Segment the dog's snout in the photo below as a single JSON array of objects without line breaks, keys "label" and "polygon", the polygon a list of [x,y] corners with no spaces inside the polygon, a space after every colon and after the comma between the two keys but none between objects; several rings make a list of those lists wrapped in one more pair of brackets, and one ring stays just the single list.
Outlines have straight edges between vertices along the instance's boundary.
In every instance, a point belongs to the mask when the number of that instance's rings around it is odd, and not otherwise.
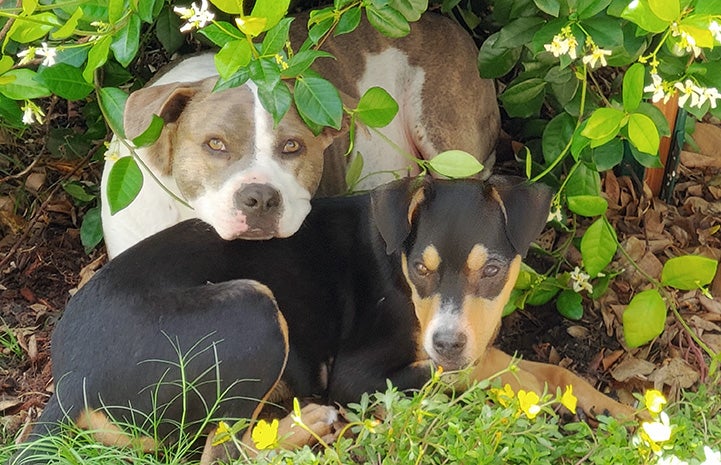
[{"label": "dog's snout", "polygon": [[438,331],[433,334],[433,345],[436,352],[444,358],[453,359],[457,358],[464,351],[467,341],[467,337],[464,333],[455,331]]},{"label": "dog's snout", "polygon": [[248,213],[262,214],[275,211],[279,208],[281,201],[280,193],[274,188],[265,184],[249,184],[236,192],[234,201],[237,208]]}]

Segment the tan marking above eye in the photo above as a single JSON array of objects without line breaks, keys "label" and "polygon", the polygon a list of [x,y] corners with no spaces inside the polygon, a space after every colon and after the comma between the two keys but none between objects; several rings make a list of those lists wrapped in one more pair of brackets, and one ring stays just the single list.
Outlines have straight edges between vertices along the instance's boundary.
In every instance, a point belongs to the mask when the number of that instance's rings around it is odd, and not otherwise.
[{"label": "tan marking above eye", "polygon": [[469,271],[478,271],[485,265],[488,260],[488,251],[483,245],[479,244],[475,244],[469,253],[467,259],[467,267]]},{"label": "tan marking above eye", "polygon": [[432,245],[428,245],[423,251],[422,255],[423,265],[430,271],[437,271],[441,262],[441,258],[436,247]]},{"label": "tan marking above eye", "polygon": [[296,153],[301,149],[301,145],[299,141],[292,139],[290,139],[286,141],[282,150],[282,153],[287,154],[291,154]]},{"label": "tan marking above eye", "polygon": [[225,143],[220,139],[216,138],[212,138],[207,141],[207,145],[211,150],[216,151],[220,151],[224,152],[228,150],[227,149]]}]

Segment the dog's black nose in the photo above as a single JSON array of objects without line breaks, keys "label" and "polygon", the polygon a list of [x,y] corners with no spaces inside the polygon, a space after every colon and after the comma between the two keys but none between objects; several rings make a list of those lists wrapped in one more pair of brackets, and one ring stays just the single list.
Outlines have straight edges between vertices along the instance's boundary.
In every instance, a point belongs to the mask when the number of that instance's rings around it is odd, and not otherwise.
[{"label": "dog's black nose", "polygon": [[274,188],[268,185],[255,183],[247,185],[235,193],[234,203],[235,207],[247,213],[263,214],[276,211],[280,205],[281,201],[280,193]]},{"label": "dog's black nose", "polygon": [[443,358],[453,359],[461,355],[465,347],[467,341],[467,337],[463,332],[449,331],[436,331],[433,336],[433,342],[434,348]]}]

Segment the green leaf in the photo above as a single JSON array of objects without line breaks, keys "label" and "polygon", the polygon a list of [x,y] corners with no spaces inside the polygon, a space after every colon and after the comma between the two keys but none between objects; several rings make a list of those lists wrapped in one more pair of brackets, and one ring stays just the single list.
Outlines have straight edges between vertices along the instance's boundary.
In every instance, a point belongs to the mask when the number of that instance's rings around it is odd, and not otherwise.
[{"label": "green leaf", "polygon": [[649,5],[649,0],[634,0],[622,11],[621,16],[622,18],[630,21],[647,31],[654,33],[659,33],[664,31],[670,26],[670,21],[665,21],[654,14]]},{"label": "green leaf", "polygon": [[38,0],[25,0],[21,2],[22,6],[22,11],[24,15],[31,15],[36,9],[39,3]]},{"label": "green leaf", "polygon": [[326,80],[318,77],[304,77],[298,79],[295,84],[294,99],[298,111],[305,121],[309,121],[315,125],[328,126],[339,130],[341,126],[343,112],[342,103],[338,92],[332,84]]},{"label": "green leaf", "polygon": [[626,114],[618,109],[603,107],[595,110],[590,117],[584,129],[580,134],[592,140],[607,140],[616,136],[620,130],[622,122]]},{"label": "green leaf", "polygon": [[623,31],[619,26],[619,22],[617,18],[609,17],[605,15],[600,15],[591,18],[585,19],[582,24],[587,33],[590,34],[594,41],[599,47],[613,50],[615,55],[617,49],[622,49],[624,45],[624,36]]},{"label": "green leaf", "polygon": [[143,22],[148,23],[152,23],[155,10],[156,6],[156,0],[143,0],[137,2],[137,11],[138,15]]},{"label": "green leaf", "polygon": [[247,41],[245,37],[238,31],[237,27],[227,22],[221,21],[217,21],[217,22],[210,24],[197,32],[204,36],[219,47],[223,47],[228,43],[232,41],[239,40]]},{"label": "green leaf", "polygon": [[287,85],[283,81],[279,81],[276,85],[270,92],[266,88],[260,87],[258,89],[258,95],[262,105],[273,117],[274,123],[277,126],[290,107],[292,102],[292,95]]},{"label": "green leaf", "polygon": [[250,16],[266,18],[267,20],[264,30],[266,31],[272,28],[282,20],[287,14],[290,2],[290,0],[256,0]]},{"label": "green leaf", "polygon": [[372,3],[366,6],[366,13],[369,23],[377,30],[387,37],[398,38],[406,36],[410,31],[410,26],[404,16],[397,10],[387,5],[377,9]]},{"label": "green leaf", "polygon": [[185,41],[185,37],[180,31],[181,21],[178,15],[173,12],[169,6],[164,6],[156,21],[155,28],[155,34],[165,50],[170,54],[174,53],[182,46]]},{"label": "green leaf", "polygon": [[22,123],[23,113],[15,100],[12,100],[0,94],[0,119],[2,119],[4,124],[16,128],[21,128],[26,126]]},{"label": "green leaf", "polygon": [[274,58],[266,57],[262,57],[258,59],[251,60],[248,66],[251,80],[261,88],[264,88],[266,91],[271,92],[281,80],[280,67]]},{"label": "green leaf", "polygon": [[542,276],[543,280],[541,282],[537,282],[532,285],[530,290],[527,295],[525,303],[529,305],[536,306],[544,305],[556,296],[561,289],[558,282],[555,278],[550,278]]},{"label": "green leaf", "polygon": [[38,81],[36,72],[26,68],[20,68],[8,71],[1,77],[11,81],[0,86],[0,93],[14,100],[22,100],[46,97],[51,94],[50,90]]},{"label": "green leaf", "polygon": [[560,0],[534,0],[535,5],[542,11],[552,16],[557,17],[559,16],[560,8]]},{"label": "green leaf", "polygon": [[654,289],[650,289],[639,293],[633,298],[623,313],[623,325],[624,335],[627,345],[632,348],[640,346],[649,342],[662,333],[665,327],[666,313],[666,306],[658,291]]},{"label": "green leaf", "polygon": [[69,17],[65,24],[55,31],[51,33],[51,38],[55,40],[59,40],[67,38],[74,34],[76,28],[77,28],[79,20],[83,17],[83,12],[81,8],[77,7],[73,14]]},{"label": "green leaf", "polygon": [[14,62],[12,58],[11,57],[7,55],[3,55],[0,59],[0,75],[1,75],[5,73],[10,70],[14,66]]},{"label": "green leaf", "polygon": [[721,0],[704,0],[695,2],[694,11],[695,15],[718,15],[721,10]]},{"label": "green leaf", "polygon": [[716,260],[702,256],[694,255],[688,255],[684,256],[676,257],[667,260],[662,269],[661,282],[663,285],[672,287],[682,290],[693,290],[698,289],[711,283],[715,276],[718,264]]},{"label": "green leaf", "polygon": [[551,163],[559,157],[573,136],[575,129],[575,120],[568,113],[562,112],[551,120],[547,125],[543,132],[542,143],[543,156],[547,164]]},{"label": "green leaf", "polygon": [[45,67],[38,72],[38,79],[53,93],[63,98],[70,100],[78,100],[83,99],[89,95],[93,90],[93,86],[85,81],[79,68],[63,63],[58,63],[51,67]]},{"label": "green leaf", "polygon": [[648,0],[649,7],[655,16],[664,21],[671,22],[677,20],[681,12],[679,0]]},{"label": "green leaf", "polygon": [[500,77],[511,71],[517,62],[521,55],[522,47],[507,49],[496,45],[500,36],[498,32],[487,38],[481,46],[478,56],[478,66],[481,77],[491,79]]},{"label": "green leaf", "polygon": [[283,18],[280,22],[266,33],[261,45],[261,54],[266,55],[273,55],[282,51],[289,37],[289,32],[291,24],[294,18]]},{"label": "green leaf", "polygon": [[588,217],[592,217],[602,215],[606,212],[608,205],[607,201],[603,197],[588,195],[581,195],[577,196],[571,196],[567,198],[567,203],[570,210],[577,214]]},{"label": "green leaf", "polygon": [[362,16],[362,11],[360,6],[351,9],[345,12],[340,18],[338,22],[334,31],[334,35],[337,36],[349,33],[353,31],[357,28],[360,23]]},{"label": "green leaf", "polygon": [[598,276],[612,260],[617,248],[617,243],[615,231],[610,226],[604,217],[597,220],[587,229],[582,238],[580,248],[585,269],[592,278]]},{"label": "green leaf", "polygon": [[250,76],[248,68],[242,68],[227,79],[219,78],[215,85],[213,89],[214,92],[240,86],[249,80]]},{"label": "green leaf", "polygon": [[640,165],[646,168],[663,168],[663,165],[660,160],[658,154],[650,154],[643,152],[639,151],[634,145],[629,143],[627,146],[631,151],[632,156]]},{"label": "green leaf", "polygon": [[408,22],[413,22],[418,21],[423,13],[428,9],[428,0],[390,0],[389,6],[400,12]]},{"label": "green leaf", "polygon": [[576,321],[580,320],[583,316],[582,296],[574,291],[566,289],[560,293],[556,302],[556,308],[560,314],[569,319]]},{"label": "green leaf", "polygon": [[112,36],[103,36],[94,43],[89,52],[87,64],[83,74],[84,79],[88,82],[93,82],[94,71],[106,62],[109,54]]},{"label": "green leaf", "polygon": [[579,18],[584,19],[590,18],[594,16],[604,10],[611,2],[611,0],[579,0],[577,6],[576,12]]},{"label": "green leaf", "polygon": [[111,24],[116,24],[120,20],[124,13],[125,1],[123,0],[107,0],[108,22]]},{"label": "green leaf", "polygon": [[159,137],[162,131],[164,123],[163,119],[153,113],[149,126],[139,135],[132,140],[133,145],[136,147],[146,147],[154,143]]},{"label": "green leaf", "polygon": [[333,55],[327,52],[317,50],[307,49],[299,52],[293,55],[288,62],[288,68],[281,70],[281,76],[284,78],[291,78],[303,74],[314,62],[317,58],[333,58]]},{"label": "green leaf", "polygon": [[123,119],[125,105],[128,95],[121,89],[110,87],[103,87],[98,92],[100,106],[105,117],[112,131],[120,137],[125,138]]},{"label": "green leaf", "polygon": [[103,234],[101,216],[101,211],[99,207],[95,207],[88,210],[84,215],[80,230],[80,234],[81,242],[87,254],[98,245],[103,240]]},{"label": "green leaf", "polygon": [[360,99],[354,113],[361,122],[367,126],[372,127],[383,127],[387,125],[391,122],[398,112],[398,104],[389,93],[380,87],[370,87],[363,95]]},{"label": "green leaf", "polygon": [[427,162],[428,167],[435,172],[439,174],[453,179],[469,177],[474,175],[483,170],[483,165],[474,157],[469,153],[459,150],[451,150],[440,153]]},{"label": "green leaf", "polygon": [[228,79],[241,68],[247,66],[250,62],[252,53],[248,40],[235,40],[228,42],[218,51],[214,57],[215,66],[218,71],[221,78]]},{"label": "green leaf", "polygon": [[356,153],[348,167],[346,173],[345,180],[349,190],[352,191],[360,179],[364,165],[364,161],[361,153]]},{"label": "green leaf", "polygon": [[519,82],[510,86],[501,94],[500,99],[505,109],[509,116],[514,117],[527,118],[538,114],[544,99],[546,83],[542,78],[531,78]]},{"label": "green leaf", "polygon": [[581,163],[568,179],[566,184],[565,193],[568,197],[586,195],[595,196],[599,196],[601,192],[601,182],[600,175],[596,170],[588,168],[585,164]]},{"label": "green leaf", "polygon": [[112,166],[108,177],[106,190],[108,204],[112,215],[127,207],[137,196],[141,189],[143,184],[143,175],[135,159],[131,155],[118,159]]},{"label": "green leaf", "polygon": [[639,151],[653,155],[658,153],[660,138],[656,127],[651,119],[646,115],[639,113],[634,113],[630,115],[628,123],[628,135],[630,140]]},{"label": "green leaf", "polygon": [[623,141],[619,139],[613,139],[607,143],[593,149],[592,150],[592,159],[597,171],[602,172],[613,168],[622,162],[624,152]]},{"label": "green leaf", "polygon": [[499,32],[499,37],[496,43],[497,46],[507,49],[525,45],[532,41],[536,33],[544,23],[543,18],[534,16],[532,17],[522,17],[515,20],[502,28]]},{"label": "green leaf", "polygon": [[126,68],[136,55],[139,46],[141,19],[136,15],[130,15],[127,22],[126,26],[116,33],[112,42],[111,48],[117,61]]},{"label": "green leaf", "polygon": [[636,110],[641,102],[643,97],[645,67],[639,63],[635,63],[628,69],[624,75],[622,88],[623,94],[623,106],[625,111],[632,112]]},{"label": "green leaf", "polygon": [[33,42],[42,38],[51,31],[57,27],[61,27],[63,23],[54,14],[47,12],[37,14],[19,18],[13,23],[8,32],[8,37],[17,42],[23,44]]},{"label": "green leaf", "polygon": [[73,198],[82,202],[89,202],[95,199],[97,197],[92,194],[87,192],[84,185],[77,181],[69,181],[62,185],[64,191],[69,194]]},{"label": "green leaf", "polygon": [[242,10],[242,3],[237,0],[210,0],[211,3],[220,10],[231,15],[235,15],[244,13]]}]

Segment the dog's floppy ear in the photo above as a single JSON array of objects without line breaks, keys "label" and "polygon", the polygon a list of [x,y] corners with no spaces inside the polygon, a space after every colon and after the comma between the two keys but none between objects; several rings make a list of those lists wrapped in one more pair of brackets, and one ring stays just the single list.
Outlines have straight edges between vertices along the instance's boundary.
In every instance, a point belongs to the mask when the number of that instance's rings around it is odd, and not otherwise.
[{"label": "dog's floppy ear", "polygon": [[124,126],[126,138],[132,139],[143,133],[149,125],[153,114],[160,116],[166,124],[176,121],[192,97],[201,89],[203,81],[194,82],[179,82],[143,88],[134,92],[128,97],[124,113]]},{"label": "dog's floppy ear", "polygon": [[418,207],[425,200],[426,194],[425,183],[418,178],[404,178],[381,186],[371,191],[371,212],[373,220],[386,246],[386,251],[388,255],[398,251],[410,233],[413,216]]},{"label": "dog's floppy ear", "polygon": [[540,234],[547,222],[553,191],[547,186],[540,183],[529,184],[520,178],[493,176],[488,181],[497,195],[500,202],[506,218],[506,235],[518,254],[525,256],[533,240]]}]

